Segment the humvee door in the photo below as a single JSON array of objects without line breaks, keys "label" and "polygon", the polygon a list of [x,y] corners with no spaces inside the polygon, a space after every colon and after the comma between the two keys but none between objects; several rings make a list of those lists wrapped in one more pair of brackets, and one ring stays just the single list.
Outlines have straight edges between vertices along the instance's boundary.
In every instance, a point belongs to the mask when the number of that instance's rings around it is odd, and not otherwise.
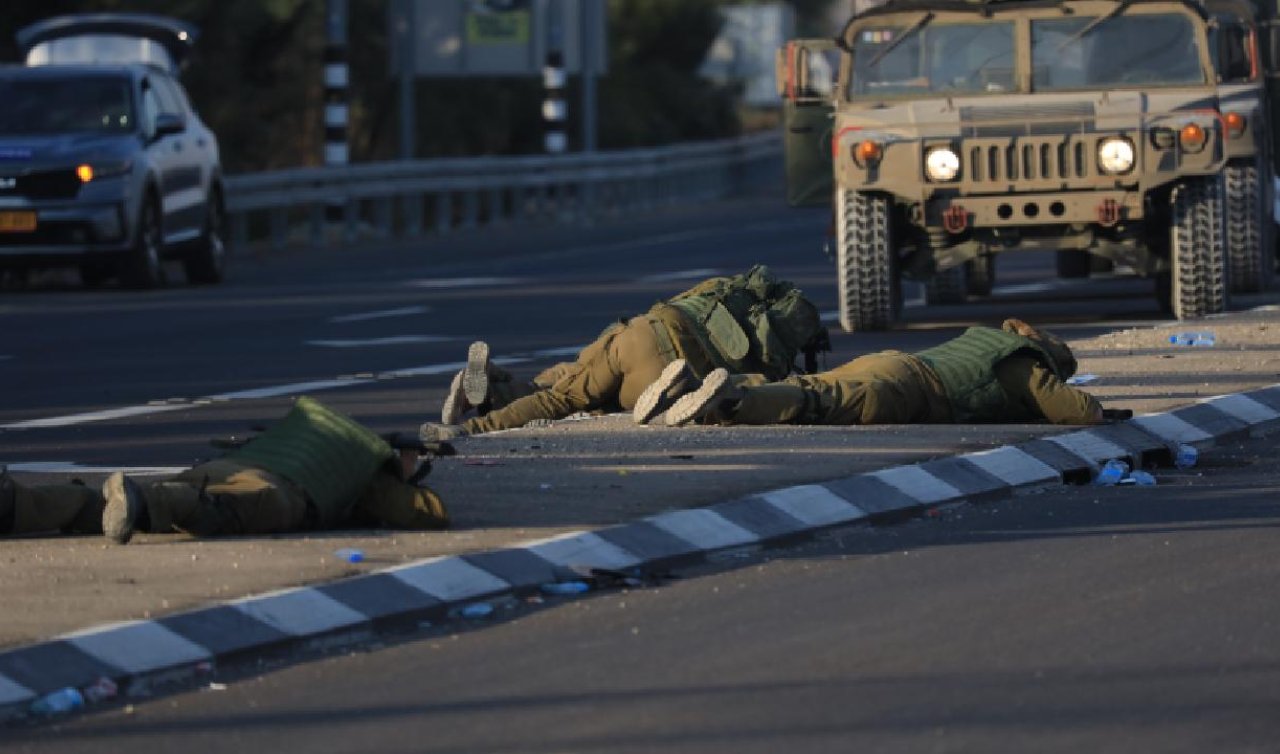
[{"label": "humvee door", "polygon": [[830,202],[833,189],[833,171],[831,147],[834,108],[832,98],[839,61],[839,52],[833,39],[803,39],[789,42],[779,50],[776,61],[776,80],[779,93],[784,101],[783,121],[788,203],[792,206],[826,204]]}]

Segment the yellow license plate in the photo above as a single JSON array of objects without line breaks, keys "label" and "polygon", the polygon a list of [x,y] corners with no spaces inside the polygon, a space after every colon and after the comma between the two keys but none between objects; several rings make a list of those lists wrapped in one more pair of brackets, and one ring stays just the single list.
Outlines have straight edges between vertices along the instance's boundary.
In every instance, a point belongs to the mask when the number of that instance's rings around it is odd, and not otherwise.
[{"label": "yellow license plate", "polygon": [[35,212],[29,211],[2,211],[0,215],[0,232],[10,232],[21,233],[34,231],[37,226],[37,216]]}]

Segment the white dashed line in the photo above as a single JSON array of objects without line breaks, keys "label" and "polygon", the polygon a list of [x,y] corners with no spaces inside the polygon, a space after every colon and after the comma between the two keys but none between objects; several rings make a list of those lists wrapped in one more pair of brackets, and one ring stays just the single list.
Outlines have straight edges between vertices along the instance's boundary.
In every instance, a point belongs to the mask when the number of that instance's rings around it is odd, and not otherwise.
[{"label": "white dashed line", "polygon": [[431,289],[441,289],[509,285],[525,281],[520,278],[486,277],[466,277],[462,278],[436,279],[420,279],[407,281],[403,284],[409,287]]},{"label": "white dashed line", "polygon": [[84,465],[76,462],[55,461],[27,462],[6,464],[11,472],[44,473],[113,473],[119,471],[131,475],[145,476],[154,475],[174,475],[186,470],[191,467],[138,466]]},{"label": "white dashed line", "polygon": [[460,340],[459,338],[444,336],[416,335],[406,335],[402,336],[391,336],[367,339],[319,340],[305,341],[308,345],[333,348],[356,348],[411,344],[446,342]]},{"label": "white dashed line", "polygon": [[643,276],[637,279],[637,282],[647,283],[662,282],[667,282],[691,279],[704,279],[724,274],[720,270],[709,268],[702,268]]},{"label": "white dashed line", "polygon": [[332,317],[328,321],[336,324],[415,315],[430,312],[430,307],[424,306],[411,306],[402,308],[345,315]]}]

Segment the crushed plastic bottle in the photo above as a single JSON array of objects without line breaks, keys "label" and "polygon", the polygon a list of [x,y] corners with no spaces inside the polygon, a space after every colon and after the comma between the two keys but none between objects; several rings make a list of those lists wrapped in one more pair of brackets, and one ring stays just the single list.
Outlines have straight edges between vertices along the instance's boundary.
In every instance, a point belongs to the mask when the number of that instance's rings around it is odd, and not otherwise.
[{"label": "crushed plastic bottle", "polygon": [[1119,483],[1128,475],[1129,469],[1128,464],[1117,459],[1113,459],[1106,462],[1095,478],[1094,484],[1102,486],[1113,486]]},{"label": "crushed plastic bottle", "polygon": [[585,593],[590,590],[590,585],[583,581],[569,581],[567,582],[555,582],[542,584],[540,588],[544,593],[552,595],[569,595]]},{"label": "crushed plastic bottle", "polygon": [[113,680],[107,677],[103,676],[89,686],[84,688],[83,695],[88,702],[95,703],[114,698],[118,693],[118,686]]},{"label": "crushed plastic bottle", "polygon": [[1130,474],[1120,481],[1120,484],[1134,484],[1140,486],[1156,486],[1156,477],[1143,470],[1135,469]]},{"label": "crushed plastic bottle", "polygon": [[1174,460],[1175,467],[1179,469],[1186,469],[1194,467],[1197,463],[1198,459],[1198,452],[1196,448],[1190,445],[1184,444],[1180,444],[1177,449]]},{"label": "crushed plastic bottle", "polygon": [[358,563],[364,561],[364,554],[362,550],[354,548],[342,548],[335,551],[334,555],[341,560],[351,563]]},{"label": "crushed plastic bottle", "polygon": [[465,618],[474,619],[485,618],[493,613],[493,606],[487,603],[474,603],[466,606],[460,611],[460,615]]},{"label": "crushed plastic bottle", "polygon": [[1173,345],[1179,346],[1202,347],[1212,347],[1216,345],[1215,333],[1212,331],[1186,331],[1175,333],[1169,335],[1169,342]]},{"label": "crushed plastic bottle", "polygon": [[34,701],[31,705],[30,709],[32,713],[40,715],[51,715],[68,713],[82,708],[86,702],[83,696],[75,687],[66,687],[47,694]]}]

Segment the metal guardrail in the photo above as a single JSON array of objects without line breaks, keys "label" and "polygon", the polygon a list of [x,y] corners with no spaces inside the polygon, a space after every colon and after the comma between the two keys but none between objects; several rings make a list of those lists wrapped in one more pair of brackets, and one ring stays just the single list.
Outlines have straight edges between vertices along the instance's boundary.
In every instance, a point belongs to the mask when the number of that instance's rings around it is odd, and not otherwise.
[{"label": "metal guardrail", "polygon": [[326,216],[341,215],[341,241],[352,242],[366,235],[382,238],[422,236],[428,228],[441,235],[460,229],[521,223],[589,223],[603,218],[645,212],[659,206],[723,198],[742,191],[758,168],[776,165],[783,146],[777,133],[764,133],[727,140],[587,154],[441,159],[357,164],[339,168],[305,168],[232,176],[226,180],[226,200],[233,242],[240,248],[263,237],[275,247],[284,247],[304,228],[307,242],[321,246],[329,240]]}]

